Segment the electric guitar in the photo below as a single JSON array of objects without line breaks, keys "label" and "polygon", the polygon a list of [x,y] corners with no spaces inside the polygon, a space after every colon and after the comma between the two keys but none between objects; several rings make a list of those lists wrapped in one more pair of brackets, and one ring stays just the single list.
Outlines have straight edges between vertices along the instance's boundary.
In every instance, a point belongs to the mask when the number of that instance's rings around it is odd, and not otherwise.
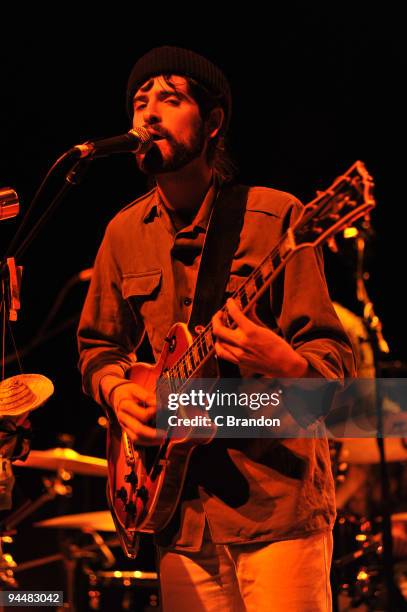
[{"label": "electric guitar", "polygon": [[[174,513],[178,503],[192,452],[198,445],[210,443],[216,433],[216,426],[208,419],[209,423],[204,427],[185,427],[181,435],[172,436],[171,427],[167,431],[164,441],[154,451],[154,458],[147,460],[146,450],[141,447],[134,447],[130,439],[117,421],[109,426],[107,440],[108,478],[107,493],[108,501],[123,549],[129,558],[137,555],[139,533],[157,533],[167,525]],[[291,258],[300,250],[311,246],[315,247],[334,238],[335,234],[354,224],[356,220],[367,217],[370,211],[375,205],[373,194],[374,183],[362,162],[357,161],[325,191],[317,192],[317,196],[303,208],[301,216],[287,231],[273,249],[251,273],[232,296],[243,312],[247,312],[261,296]],[[156,364],[137,363],[129,371],[129,379],[145,388],[158,393],[181,392],[192,378],[196,378],[204,365],[214,353],[214,341],[211,322],[193,337],[185,323],[175,323],[168,332],[166,344]],[[186,407],[182,409],[183,416],[194,416],[198,409],[194,407]],[[221,311],[227,325],[234,327],[224,306]]]}]

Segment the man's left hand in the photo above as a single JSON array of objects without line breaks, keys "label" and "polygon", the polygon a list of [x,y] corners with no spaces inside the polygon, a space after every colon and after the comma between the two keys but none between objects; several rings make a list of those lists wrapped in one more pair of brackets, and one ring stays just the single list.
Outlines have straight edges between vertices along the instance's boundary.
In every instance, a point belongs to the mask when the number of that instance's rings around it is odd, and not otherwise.
[{"label": "man's left hand", "polygon": [[285,340],[268,328],[253,322],[241,311],[234,300],[228,299],[226,303],[227,310],[236,327],[232,330],[223,323],[221,310],[217,312],[212,319],[213,333],[216,339],[215,344],[215,349],[217,356],[238,365],[249,369],[254,372],[273,378],[300,378],[306,375],[309,363],[291,347]]}]

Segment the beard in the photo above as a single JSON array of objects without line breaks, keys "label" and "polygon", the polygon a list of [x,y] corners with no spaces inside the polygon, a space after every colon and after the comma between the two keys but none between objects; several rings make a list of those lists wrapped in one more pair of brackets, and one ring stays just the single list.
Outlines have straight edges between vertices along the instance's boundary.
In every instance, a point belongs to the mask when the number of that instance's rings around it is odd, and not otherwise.
[{"label": "beard", "polygon": [[170,150],[164,158],[158,145],[155,142],[148,150],[142,160],[136,158],[139,169],[145,174],[153,176],[160,174],[172,172],[179,170],[192,161],[200,156],[204,148],[206,139],[203,122],[201,121],[194,134],[192,141],[187,144],[176,141],[168,132],[161,131],[160,133],[166,140]]}]

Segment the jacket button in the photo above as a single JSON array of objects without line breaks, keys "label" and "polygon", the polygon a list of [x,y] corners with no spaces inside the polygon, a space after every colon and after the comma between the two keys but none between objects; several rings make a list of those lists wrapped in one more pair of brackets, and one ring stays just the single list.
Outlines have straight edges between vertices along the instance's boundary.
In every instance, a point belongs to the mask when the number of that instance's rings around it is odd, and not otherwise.
[{"label": "jacket button", "polygon": [[187,298],[184,299],[184,305],[186,306],[190,306],[192,302],[192,300],[191,299],[187,297]]}]

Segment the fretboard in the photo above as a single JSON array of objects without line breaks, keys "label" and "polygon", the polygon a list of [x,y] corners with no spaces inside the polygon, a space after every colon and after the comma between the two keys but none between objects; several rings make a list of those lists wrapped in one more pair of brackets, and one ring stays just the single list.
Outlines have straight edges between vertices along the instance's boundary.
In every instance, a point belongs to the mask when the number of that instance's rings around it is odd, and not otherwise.
[{"label": "fretboard", "polygon": [[[231,296],[243,312],[247,312],[252,306],[257,301],[283,268],[289,256],[295,248],[295,237],[291,227],[283,236],[277,245],[250,274],[242,284]],[[178,360],[165,374],[166,380],[170,387],[172,392],[178,392],[189,380],[195,376],[206,361],[214,352],[214,340],[211,321],[197,336],[190,346]],[[229,316],[225,306],[220,309],[224,321],[230,328],[234,328],[234,322]]]}]

